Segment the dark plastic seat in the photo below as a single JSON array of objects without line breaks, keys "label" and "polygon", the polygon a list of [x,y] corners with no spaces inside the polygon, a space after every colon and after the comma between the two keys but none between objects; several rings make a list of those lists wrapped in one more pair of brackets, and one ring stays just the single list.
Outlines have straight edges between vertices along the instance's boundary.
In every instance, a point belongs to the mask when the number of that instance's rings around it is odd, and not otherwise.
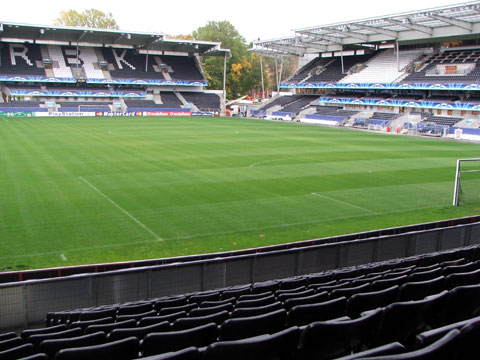
[{"label": "dark plastic seat", "polygon": [[442,275],[447,276],[454,273],[461,273],[470,272],[476,270],[478,270],[480,265],[478,261],[474,261],[476,262],[471,262],[463,264],[457,265],[452,265],[446,266],[442,268]]},{"label": "dark plastic seat", "polygon": [[303,278],[292,278],[284,280],[280,282],[280,289],[282,290],[298,288],[298,287],[305,286],[307,281],[307,279],[302,277]]},{"label": "dark plastic seat", "polygon": [[354,320],[322,322],[315,322],[305,327],[300,336],[297,355],[297,360],[315,360],[330,359],[347,355],[354,351],[358,351],[370,347],[373,342],[382,314],[382,309],[377,309],[364,316]]},{"label": "dark plastic seat", "polygon": [[42,341],[50,339],[69,338],[75,337],[83,335],[83,330],[80,328],[71,328],[73,329],[65,330],[60,332],[41,334],[36,334],[29,336],[28,340],[29,344],[30,342],[36,349],[38,346]]},{"label": "dark plastic seat", "polygon": [[37,354],[32,355],[25,357],[23,357],[16,360],[49,360],[48,356],[45,354],[41,353],[37,353]]},{"label": "dark plastic seat", "polygon": [[435,318],[440,313],[439,309],[446,300],[448,294],[447,290],[425,299],[416,301],[398,302],[391,304],[384,308],[381,322],[378,334],[377,344],[379,345],[397,341],[401,342],[409,347],[415,342],[415,335],[425,330],[429,324],[433,322]]},{"label": "dark plastic seat", "polygon": [[357,273],[357,269],[353,268],[349,269],[346,269],[334,271],[332,274],[332,279],[335,280],[351,278],[355,278]]},{"label": "dark plastic seat", "polygon": [[251,293],[251,289],[250,286],[244,286],[240,287],[232,288],[224,290],[221,294],[221,298],[224,299],[237,298],[242,295],[246,295]]},{"label": "dark plastic seat", "polygon": [[480,285],[469,285],[467,286],[463,286],[457,287],[449,292],[447,299],[443,316],[443,323],[446,324],[453,323],[470,318],[472,318],[480,315]]},{"label": "dark plastic seat", "polygon": [[50,359],[54,359],[56,353],[62,349],[85,346],[89,346],[102,344],[106,342],[106,336],[104,332],[98,332],[94,333],[73,338],[57,339],[51,339],[42,341],[39,346],[39,352],[44,353],[48,355]]},{"label": "dark plastic seat", "polygon": [[140,348],[138,339],[134,337],[124,339],[104,344],[80,347],[59,350],[55,356],[55,360],[82,360],[86,359],[91,360],[104,360],[108,359],[123,360],[129,360],[138,358]]},{"label": "dark plastic seat", "polygon": [[227,304],[234,304],[236,300],[236,298],[232,297],[227,299],[215,301],[202,301],[199,305],[200,308],[207,307],[212,307]]},{"label": "dark plastic seat", "polygon": [[204,352],[203,360],[259,360],[289,360],[295,358],[294,355],[299,336],[299,327],[292,327],[273,334],[268,334],[237,340],[215,342],[207,347]]},{"label": "dark plastic seat", "polygon": [[167,307],[161,308],[159,312],[159,316],[160,314],[161,316],[170,314],[182,311],[186,311],[187,313],[191,310],[197,307],[198,307],[198,305],[194,303],[190,304],[187,304],[179,306]]},{"label": "dark plastic seat", "polygon": [[476,318],[471,318],[461,321],[439,327],[425,331],[421,333],[416,336],[416,347],[425,347],[433,343],[438,340],[449,332],[454,329],[460,329],[469,324],[476,322],[480,322],[480,317],[474,317]]},{"label": "dark plastic seat", "polygon": [[211,307],[207,307],[195,308],[190,311],[188,315],[191,317],[210,315],[224,310],[229,311],[229,312],[233,310],[233,304],[231,303],[224,303],[226,304]]},{"label": "dark plastic seat", "polygon": [[263,297],[258,299],[246,300],[240,300],[236,302],[235,308],[250,307],[256,307],[270,304],[276,302],[275,296],[271,295],[269,296]]},{"label": "dark plastic seat", "polygon": [[307,283],[308,285],[312,284],[316,284],[327,283],[331,281],[332,281],[332,273],[318,273],[320,274],[309,275],[307,278]]},{"label": "dark plastic seat", "polygon": [[382,279],[382,275],[378,275],[370,277],[365,277],[360,279],[354,280],[351,281],[350,284],[351,287],[356,287],[365,284],[369,284],[374,281]]},{"label": "dark plastic seat", "polygon": [[86,321],[98,319],[108,317],[114,318],[116,316],[117,310],[116,308],[111,308],[109,309],[105,309],[94,311],[88,311],[82,312],[81,311],[79,320],[82,321]]},{"label": "dark plastic seat", "polygon": [[406,275],[401,275],[401,276],[385,278],[372,282],[370,286],[370,291],[374,291],[383,290],[391,287],[396,285],[400,286],[404,284],[408,280],[408,276]]},{"label": "dark plastic seat", "polygon": [[201,360],[202,356],[199,350],[195,347],[188,347],[188,348],[173,352],[170,352],[158,355],[154,355],[146,357],[142,357],[142,360]]},{"label": "dark plastic seat", "polygon": [[29,336],[36,334],[41,334],[57,332],[66,330],[68,329],[66,325],[65,324],[61,324],[59,325],[53,326],[45,328],[35,329],[27,329],[22,331],[20,335],[24,340],[28,339]]},{"label": "dark plastic seat", "polygon": [[330,292],[336,289],[344,288],[348,288],[350,285],[350,283],[348,282],[342,282],[338,283],[338,282],[334,285],[321,285],[317,286],[312,284],[311,287],[314,287],[316,293],[326,291],[330,293]]},{"label": "dark plastic seat", "polygon": [[414,269],[414,267],[409,267],[411,268],[393,269],[392,270],[392,271],[388,273],[383,275],[382,279],[388,279],[395,278],[400,276],[407,275],[408,276]]},{"label": "dark plastic seat", "polygon": [[204,301],[216,301],[220,300],[221,296],[221,292],[211,292],[207,293],[197,294],[192,295],[188,298],[189,303],[194,303],[199,304]]},{"label": "dark plastic seat", "polygon": [[399,342],[392,343],[373,348],[360,352],[342,357],[335,359],[338,360],[355,360],[373,356],[380,356],[380,355],[384,356],[388,355],[401,353],[405,351],[405,347]]},{"label": "dark plastic seat", "polygon": [[159,316],[154,316],[144,317],[139,320],[137,324],[139,327],[151,325],[158,323],[160,323],[166,321],[173,322],[177,319],[180,318],[187,317],[187,313],[184,311],[179,311],[181,312],[172,313],[167,315]]},{"label": "dark plastic seat", "polygon": [[276,295],[277,300],[283,302],[289,299],[293,298],[309,296],[314,294],[314,290],[312,289],[307,289],[309,290],[305,290],[297,292],[287,293],[283,293]]},{"label": "dark plastic seat", "polygon": [[0,351],[0,360],[16,360],[20,358],[29,356],[34,354],[35,352],[34,346],[31,344],[24,344],[19,346],[2,351]]},{"label": "dark plastic seat", "polygon": [[275,293],[271,291],[267,291],[265,292],[252,294],[248,294],[240,295],[237,299],[237,301],[246,300],[256,300],[261,298],[268,297],[274,294]]},{"label": "dark plastic seat", "polygon": [[301,305],[318,303],[323,302],[328,300],[329,295],[330,294],[326,291],[318,293],[317,293],[313,295],[302,297],[297,297],[289,299],[286,300],[283,305],[286,310],[290,310],[292,308],[297,305]]},{"label": "dark plastic seat", "polygon": [[358,293],[351,296],[348,301],[347,311],[347,315],[352,318],[358,317],[361,313],[365,311],[372,310],[379,307],[384,307],[396,301],[398,293],[399,288],[398,284],[389,288],[382,290],[370,292]]},{"label": "dark plastic seat", "polygon": [[9,332],[1,334],[0,335],[0,341],[2,341],[13,338],[17,337],[17,335],[16,333],[12,331],[13,332]]},{"label": "dark plastic seat", "polygon": [[152,310],[153,308],[152,303],[140,303],[142,304],[129,305],[125,305],[118,308],[118,316],[127,315],[133,315],[148,312]]},{"label": "dark plastic seat", "polygon": [[217,313],[212,314],[203,316],[192,317],[180,318],[174,321],[172,325],[172,329],[176,331],[181,330],[198,327],[205,324],[212,323],[219,325],[224,321],[229,318],[229,312],[224,310]]},{"label": "dark plastic seat", "polygon": [[306,290],[307,290],[306,286],[300,286],[296,288],[284,289],[277,290],[273,293],[276,297],[277,296],[281,294],[293,293],[300,292]]},{"label": "dark plastic seat", "polygon": [[251,288],[251,292],[252,294],[268,292],[273,292],[280,289],[280,282],[274,281],[265,281],[267,282],[262,282],[254,283]]},{"label": "dark plastic seat", "polygon": [[457,344],[459,343],[460,337],[460,330],[454,329],[436,342],[424,348],[409,352],[393,355],[386,355],[370,357],[362,357],[361,360],[450,360],[455,358]]},{"label": "dark plastic seat", "polygon": [[155,309],[158,313],[162,308],[169,307],[174,307],[181,306],[187,304],[187,302],[188,298],[185,296],[181,296],[183,297],[165,299],[157,300],[153,303],[153,309]]},{"label": "dark plastic seat", "polygon": [[154,333],[146,335],[141,344],[142,352],[143,356],[147,356],[181,350],[192,346],[199,347],[207,346],[216,341],[218,334],[218,328],[215,322],[186,330]]},{"label": "dark plastic seat", "polygon": [[426,271],[417,271],[413,272],[409,275],[408,276],[408,282],[414,282],[430,280],[442,275],[441,273],[443,268],[439,267],[434,267],[433,269]]},{"label": "dark plastic seat", "polygon": [[460,329],[460,335],[459,342],[456,353],[457,359],[468,359],[472,357],[472,354],[478,354],[478,340],[480,337],[480,320],[476,319],[471,321]]},{"label": "dark plastic seat", "polygon": [[341,297],[345,297],[349,298],[351,296],[364,291],[368,291],[369,287],[370,287],[370,283],[366,283],[355,287],[343,288],[332,290],[330,293],[330,299],[333,299]]},{"label": "dark plastic seat", "polygon": [[25,340],[20,337],[11,337],[13,338],[9,338],[2,341],[0,341],[0,351],[4,351],[12,348],[20,346],[24,344],[25,344]]},{"label": "dark plastic seat", "polygon": [[345,297],[335,299],[316,304],[297,305],[290,309],[287,316],[287,326],[300,326],[309,324],[316,321],[325,321],[344,316],[346,311],[347,301]]},{"label": "dark plastic seat", "polygon": [[271,312],[282,308],[282,304],[280,302],[276,302],[274,303],[262,306],[256,307],[238,308],[234,309],[231,313],[231,318],[247,317],[252,316],[259,315]]},{"label": "dark plastic seat", "polygon": [[460,272],[452,273],[446,276],[444,284],[445,289],[450,290],[456,287],[461,286],[471,285],[475,285],[480,283],[480,269],[479,269],[468,272]]},{"label": "dark plastic seat", "polygon": [[91,325],[102,324],[111,324],[114,322],[112,318],[108,317],[99,319],[94,320],[84,321],[79,321],[73,322],[70,324],[70,328],[74,328],[76,327],[81,328],[84,332],[87,327]]},{"label": "dark plastic seat", "polygon": [[121,328],[132,328],[136,327],[137,322],[133,319],[129,320],[128,320],[107,324],[102,324],[92,325],[88,326],[85,330],[85,334],[89,334],[94,333],[100,331],[102,331],[108,334],[110,332],[114,329]]},{"label": "dark plastic seat", "polygon": [[238,340],[244,338],[265,334],[272,334],[285,329],[286,318],[287,312],[283,309],[264,314],[255,316],[229,319],[222,323],[219,330],[219,340],[223,341],[226,340]]},{"label": "dark plastic seat", "polygon": [[425,298],[425,297],[439,292],[443,290],[444,286],[444,276],[440,276],[433,279],[423,281],[413,282],[408,282],[400,286],[398,296],[398,300],[401,301],[419,300]]},{"label": "dark plastic seat", "polygon": [[151,310],[146,312],[135,314],[121,315],[117,316],[117,321],[133,320],[137,321],[145,317],[154,316],[158,315],[157,314],[156,310]]},{"label": "dark plastic seat", "polygon": [[108,341],[114,341],[126,338],[133,336],[140,340],[141,340],[148,334],[153,332],[157,332],[170,331],[171,329],[170,323],[167,321],[165,321],[160,323],[142,327],[132,328],[125,328],[115,329],[111,331],[107,338]]}]

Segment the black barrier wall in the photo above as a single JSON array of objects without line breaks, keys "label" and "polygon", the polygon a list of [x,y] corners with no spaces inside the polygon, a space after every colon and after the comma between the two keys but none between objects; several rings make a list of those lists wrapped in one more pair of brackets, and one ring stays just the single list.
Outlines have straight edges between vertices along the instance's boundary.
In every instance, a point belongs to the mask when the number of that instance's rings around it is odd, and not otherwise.
[{"label": "black barrier wall", "polygon": [[24,281],[0,285],[0,331],[30,327],[44,322],[47,312],[83,308],[155,298],[170,295],[194,292],[312,273],[375,262],[423,254],[467,246],[480,244],[480,221],[476,223],[362,239],[321,244],[261,253],[248,254],[178,263],[91,274],[76,275],[54,279]]}]

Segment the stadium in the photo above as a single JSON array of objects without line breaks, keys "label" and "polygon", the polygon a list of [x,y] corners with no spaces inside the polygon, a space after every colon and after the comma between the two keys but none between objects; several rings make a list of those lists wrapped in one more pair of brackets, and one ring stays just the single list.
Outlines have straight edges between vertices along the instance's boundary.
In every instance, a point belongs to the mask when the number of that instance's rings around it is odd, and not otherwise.
[{"label": "stadium", "polygon": [[480,1],[432,9],[298,29],[290,37],[255,41],[250,51],[281,66],[285,58],[298,57],[298,69],[287,79],[277,75],[277,93],[259,103],[242,104],[236,116],[228,116],[225,75],[222,89],[208,90],[202,57],[222,57],[224,74],[230,51],[217,42],[174,39],[162,34],[0,22],[0,195],[0,359],[286,359],[469,359],[475,354],[480,324],[480,90]]}]

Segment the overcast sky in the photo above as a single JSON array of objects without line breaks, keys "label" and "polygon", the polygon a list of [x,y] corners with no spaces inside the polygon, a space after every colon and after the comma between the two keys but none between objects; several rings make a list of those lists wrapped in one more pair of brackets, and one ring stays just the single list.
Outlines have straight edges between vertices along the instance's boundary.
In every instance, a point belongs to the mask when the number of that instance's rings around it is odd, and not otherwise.
[{"label": "overcast sky", "polygon": [[93,8],[106,12],[111,12],[122,30],[166,33],[172,35],[187,34],[210,21],[229,20],[248,42],[259,39],[263,40],[295,35],[292,30],[307,27],[388,15],[466,2],[451,0],[403,0],[399,1],[385,0],[339,1],[329,0],[325,1],[317,0],[279,1],[246,0],[237,2],[225,0],[179,0],[175,1],[149,0],[134,1],[130,0],[100,0],[65,1],[49,0],[45,1],[33,0],[2,1],[0,7],[0,21],[44,25],[51,25],[61,10],[74,9],[78,11]]}]

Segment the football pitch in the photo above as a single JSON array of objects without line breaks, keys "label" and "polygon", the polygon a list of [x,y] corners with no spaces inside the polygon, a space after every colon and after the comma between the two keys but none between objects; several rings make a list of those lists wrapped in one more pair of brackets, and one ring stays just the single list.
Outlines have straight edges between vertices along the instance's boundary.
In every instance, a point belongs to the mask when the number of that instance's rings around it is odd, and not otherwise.
[{"label": "football pitch", "polygon": [[479,157],[480,145],[428,138],[418,138],[297,124],[230,118],[0,118],[0,271],[157,258],[241,249],[478,214],[480,203],[453,207],[452,202],[456,162],[458,158]]}]

